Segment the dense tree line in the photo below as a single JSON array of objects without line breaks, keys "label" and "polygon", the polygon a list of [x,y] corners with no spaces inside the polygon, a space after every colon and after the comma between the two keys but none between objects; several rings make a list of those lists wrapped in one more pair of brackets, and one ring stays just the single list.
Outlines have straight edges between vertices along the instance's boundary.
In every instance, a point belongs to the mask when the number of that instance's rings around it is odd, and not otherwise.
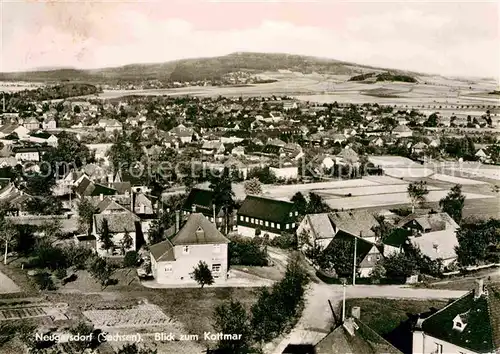
[{"label": "dense tree line", "polygon": [[238,354],[260,353],[263,344],[270,341],[291,327],[300,314],[308,281],[307,275],[300,265],[298,257],[294,257],[288,265],[284,278],[269,289],[261,289],[257,302],[248,311],[242,303],[236,300],[232,300],[217,307],[214,312],[213,321],[214,328],[219,332],[241,334],[241,340],[220,340],[217,347],[227,353]]}]

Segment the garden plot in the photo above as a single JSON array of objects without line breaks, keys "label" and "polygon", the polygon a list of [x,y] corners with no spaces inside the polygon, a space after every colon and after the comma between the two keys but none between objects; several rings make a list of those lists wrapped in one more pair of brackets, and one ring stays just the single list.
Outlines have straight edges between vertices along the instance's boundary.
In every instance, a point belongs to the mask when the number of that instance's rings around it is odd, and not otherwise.
[{"label": "garden plot", "polygon": [[44,317],[49,317],[53,320],[66,320],[69,318],[63,313],[67,311],[68,305],[66,304],[44,304],[44,306],[29,306],[25,307],[5,308],[0,311],[0,320],[15,320],[31,318]]},{"label": "garden plot", "polygon": [[94,325],[101,328],[110,327],[120,328],[133,327],[160,326],[169,326],[176,327],[180,330],[182,329],[180,325],[164,314],[162,310],[158,306],[151,304],[141,304],[134,308],[130,309],[102,310],[92,310],[83,312],[84,316],[88,318]]},{"label": "garden plot", "polygon": [[430,177],[430,178],[435,179],[441,181],[457,184],[466,185],[470,185],[487,184],[486,182],[469,179],[462,178],[448,175],[440,174],[435,174]]},{"label": "garden plot", "polygon": [[[383,206],[403,204],[410,204],[410,201],[406,192],[404,193],[396,193],[372,195],[358,196],[333,199],[326,199],[325,201],[332,209],[353,209],[374,207]],[[426,202],[437,202],[448,194],[448,190],[431,190],[426,197]],[[463,193],[467,199],[479,199],[494,198],[493,196],[489,196],[472,193]]]}]

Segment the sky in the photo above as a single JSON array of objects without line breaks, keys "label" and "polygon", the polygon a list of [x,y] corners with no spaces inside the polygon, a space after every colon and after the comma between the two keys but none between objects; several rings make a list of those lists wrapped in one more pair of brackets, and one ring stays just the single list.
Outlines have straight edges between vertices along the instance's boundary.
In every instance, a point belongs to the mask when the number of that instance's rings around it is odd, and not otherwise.
[{"label": "sky", "polygon": [[272,0],[250,1],[231,0],[227,1],[182,0],[152,1],[47,1],[1,0],[1,52],[0,71],[19,71],[37,68],[72,67],[85,69],[118,66],[134,63],[162,62],[184,58],[215,56],[244,51],[302,54],[355,62],[361,64],[445,75],[494,77],[500,80],[500,0],[485,2],[446,1],[442,2],[410,1],[364,2],[323,0],[281,1]]}]

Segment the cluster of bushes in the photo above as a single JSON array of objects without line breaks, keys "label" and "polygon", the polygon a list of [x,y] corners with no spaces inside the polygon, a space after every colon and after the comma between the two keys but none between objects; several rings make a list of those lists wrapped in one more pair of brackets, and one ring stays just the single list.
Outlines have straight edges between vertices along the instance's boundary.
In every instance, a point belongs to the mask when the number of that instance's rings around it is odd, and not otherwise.
[{"label": "cluster of bushes", "polygon": [[[108,285],[115,266],[105,259],[100,257],[91,250],[87,248],[79,246],[78,247],[72,246],[58,247],[53,245],[49,242],[43,240],[36,244],[34,251],[35,256],[26,264],[26,268],[34,268],[41,269],[33,278],[36,285],[42,290],[55,290],[55,286],[52,275],[61,280],[62,285],[75,280],[77,275],[73,274],[68,277],[67,269],[72,268],[76,270],[88,270],[92,277],[99,281],[102,286]],[[132,253],[127,257],[127,262],[137,263],[137,252]]]},{"label": "cluster of bushes", "polygon": [[293,234],[288,233],[284,233],[282,234],[277,236],[270,240],[269,243],[270,246],[277,247],[283,249],[296,249],[297,245],[297,237]]},{"label": "cluster of bushes", "polygon": [[256,237],[252,239],[239,237],[232,237],[228,247],[229,263],[231,265],[260,266],[267,266],[268,264],[267,251],[265,246],[260,238]]},{"label": "cluster of bushes", "polygon": [[217,347],[225,352],[238,354],[259,352],[256,346],[260,347],[264,343],[268,342],[285,332],[291,329],[303,309],[303,300],[308,282],[308,278],[304,270],[300,266],[297,257],[288,264],[284,278],[271,288],[262,290],[257,301],[248,312],[240,302],[235,300],[220,305],[215,309],[214,318],[214,327],[218,332],[243,334],[240,340],[220,340]]}]

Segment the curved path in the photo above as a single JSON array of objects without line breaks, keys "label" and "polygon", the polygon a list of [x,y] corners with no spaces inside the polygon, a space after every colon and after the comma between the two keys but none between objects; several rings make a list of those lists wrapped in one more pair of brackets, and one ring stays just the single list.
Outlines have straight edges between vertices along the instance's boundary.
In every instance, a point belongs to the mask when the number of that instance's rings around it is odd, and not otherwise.
[{"label": "curved path", "polygon": [[[306,343],[311,343],[315,344],[329,332],[333,322],[332,314],[328,302],[330,300],[335,309],[342,299],[343,293],[343,285],[333,285],[312,283],[308,291],[304,310],[301,317],[293,330],[274,348],[267,347],[265,352],[270,353],[281,354],[289,343],[297,344]],[[351,285],[346,287],[346,298],[366,298],[370,297],[389,298],[422,299],[449,299],[461,297],[468,292],[466,291],[446,290],[436,289],[414,288],[406,286],[395,286]]]}]

